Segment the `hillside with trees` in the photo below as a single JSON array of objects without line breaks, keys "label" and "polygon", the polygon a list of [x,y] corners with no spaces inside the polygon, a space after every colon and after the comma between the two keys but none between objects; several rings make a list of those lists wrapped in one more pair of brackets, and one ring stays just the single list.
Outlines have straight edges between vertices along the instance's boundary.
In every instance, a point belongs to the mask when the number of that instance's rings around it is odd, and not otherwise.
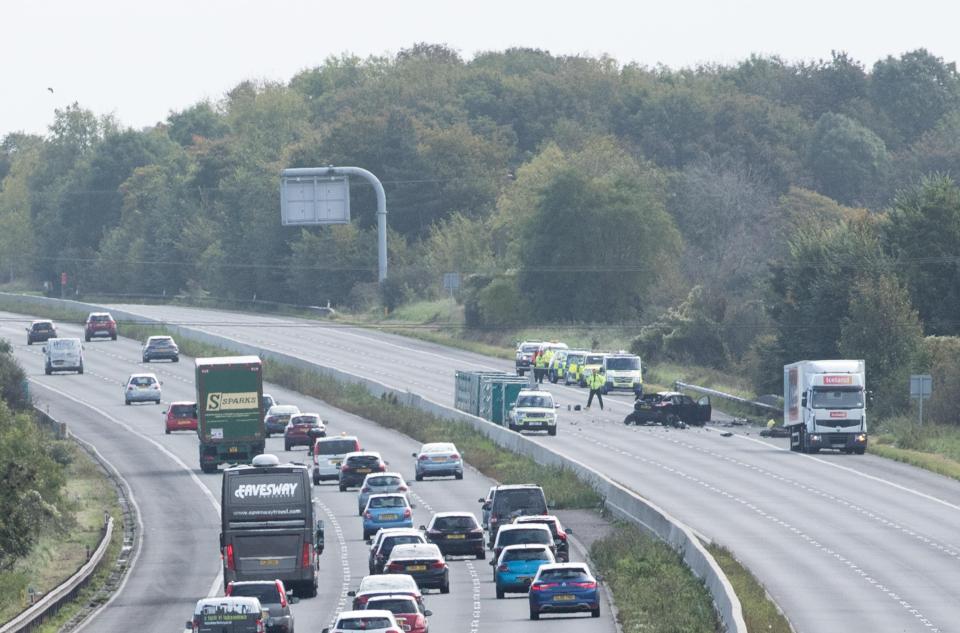
[{"label": "hillside with trees", "polygon": [[[651,361],[670,360],[733,369],[753,377],[758,389],[776,391],[782,362],[807,357],[863,357],[880,384],[901,385],[911,371],[934,363],[957,364],[952,341],[960,329],[960,82],[955,65],[921,48],[866,65],[839,51],[829,59],[791,63],[775,57],[752,57],[737,64],[675,69],[525,49],[481,53],[469,59],[442,45],[419,44],[389,57],[335,57],[282,83],[242,82],[217,102],[198,102],[150,128],[135,130],[76,105],[57,112],[46,136],[8,134],[0,146],[0,274],[12,287],[59,288],[60,272],[68,273],[70,295],[187,295],[369,310],[442,295],[442,273],[461,272],[468,325],[491,329],[534,323],[610,323],[636,326],[635,348]],[[389,213],[390,280],[377,287],[375,199],[367,184],[352,182],[352,225],[305,229],[280,226],[278,184],[282,168],[332,165],[365,167],[384,181]],[[907,405],[903,395],[880,398],[879,412],[895,412]]]}]

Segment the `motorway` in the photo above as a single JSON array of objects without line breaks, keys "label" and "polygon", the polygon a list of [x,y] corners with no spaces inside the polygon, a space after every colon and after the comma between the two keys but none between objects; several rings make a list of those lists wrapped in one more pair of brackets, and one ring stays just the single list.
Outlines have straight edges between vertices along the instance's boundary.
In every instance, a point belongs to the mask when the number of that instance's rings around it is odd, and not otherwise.
[{"label": "motorway", "polygon": [[[180,363],[140,363],[140,344],[124,338],[85,343],[85,373],[44,375],[41,345],[26,346],[24,329],[30,318],[3,312],[0,316],[0,336],[12,341],[15,355],[27,372],[34,401],[58,420],[66,421],[72,434],[95,445],[103,458],[116,467],[131,489],[141,519],[142,545],[124,584],[112,600],[79,629],[88,633],[128,633],[133,626],[140,633],[168,633],[182,631],[197,599],[223,593],[218,546],[220,475],[200,473],[195,432],[163,433],[162,412],[166,407],[149,404],[124,406],[122,387],[131,372],[153,371],[163,383],[163,403],[194,399],[193,360],[183,355]],[[507,599],[496,600],[488,562],[453,557],[450,562],[451,593],[445,596],[431,590],[424,600],[432,612],[431,631],[467,633],[546,630],[568,633],[614,633],[617,629],[606,606],[599,620],[582,615],[545,617],[540,623],[528,621],[526,596],[508,594]],[[292,607],[298,633],[319,633],[350,600],[345,592],[356,587],[367,572],[367,547],[361,538],[361,520],[356,513],[356,491],[340,493],[334,481],[313,488],[326,522],[326,548],[320,562],[321,580],[318,597],[301,601]],[[380,451],[391,467],[413,481],[413,453],[420,445],[409,438],[276,385],[264,385],[279,401],[321,414],[331,433],[357,433],[366,449]],[[470,468],[462,481],[443,479],[413,483],[414,526],[426,524],[434,511],[461,510],[479,512],[478,498],[484,497],[492,482]],[[281,436],[267,439],[267,451],[293,461],[307,461],[305,448],[284,452]],[[81,328],[59,323],[60,336],[83,336]]]},{"label": "motorway", "polygon": [[[557,437],[529,436],[533,440],[588,464],[648,498],[710,540],[728,548],[755,573],[800,633],[844,631],[947,631],[960,629],[960,603],[955,599],[960,576],[960,484],[938,475],[876,457],[831,454],[805,455],[788,452],[785,440],[764,440],[743,430],[725,438],[712,427],[679,431],[653,427],[624,427],[622,420],[633,404],[629,396],[607,397],[607,411],[568,412],[568,405],[585,403],[585,390],[548,384],[562,407]],[[115,308],[294,355],[418,393],[437,402],[452,405],[455,369],[512,370],[513,363],[389,334],[314,321],[165,306],[119,305]]]}]

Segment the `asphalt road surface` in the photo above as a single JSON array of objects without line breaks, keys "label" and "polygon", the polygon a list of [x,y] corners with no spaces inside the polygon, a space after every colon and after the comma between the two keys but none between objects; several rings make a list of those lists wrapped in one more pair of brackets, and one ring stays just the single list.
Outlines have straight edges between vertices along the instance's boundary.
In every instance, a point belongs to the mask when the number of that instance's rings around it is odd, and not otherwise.
[{"label": "asphalt road surface", "polygon": [[[633,403],[629,394],[608,396],[606,411],[568,412],[567,405],[585,404],[587,392],[578,388],[548,385],[562,407],[557,437],[530,435],[531,439],[587,463],[653,501],[709,539],[728,548],[757,575],[800,633],[843,631],[947,631],[960,629],[960,603],[955,599],[960,577],[960,484],[935,474],[876,457],[833,454],[805,455],[788,452],[786,440],[764,440],[744,430],[724,438],[714,429],[669,430],[657,427],[625,427],[622,422]],[[513,363],[375,331],[341,327],[315,321],[166,306],[120,305],[116,308],[295,355],[409,390],[441,403],[453,405],[455,369],[512,371]]]},{"label": "asphalt road surface", "polygon": [[[28,373],[31,391],[38,404],[59,420],[67,421],[71,433],[95,445],[105,459],[114,465],[130,485],[142,518],[142,547],[124,585],[114,598],[81,628],[87,633],[129,633],[132,626],[140,633],[169,633],[182,630],[197,598],[223,594],[218,546],[220,475],[200,473],[195,432],[163,433],[162,412],[170,401],[195,399],[192,358],[182,357],[180,362],[140,363],[140,344],[123,338],[85,343],[85,373],[44,375],[41,345],[26,346],[24,330],[28,317],[0,313],[0,336],[12,340],[15,354]],[[488,561],[453,558],[450,562],[451,594],[443,595],[431,590],[425,600],[432,613],[431,630],[470,633],[505,631],[543,631],[612,633],[617,630],[605,603],[600,620],[585,615],[545,616],[542,622],[529,622],[525,596],[508,594],[507,600],[496,600]],[[312,488],[326,516],[326,549],[321,558],[321,579],[318,596],[293,605],[297,631],[314,633],[329,625],[337,612],[351,603],[345,592],[356,587],[367,572],[367,545],[361,540],[361,520],[356,511],[356,490],[340,493],[334,481]],[[301,410],[321,413],[330,433],[357,433],[366,449],[380,451],[391,467],[413,481],[413,453],[420,445],[404,436],[274,385],[264,387],[281,402],[299,405]],[[465,510],[479,513],[478,501],[493,482],[469,468],[463,480],[441,479],[412,483],[415,527],[427,523],[434,511]],[[131,372],[153,371],[163,383],[163,404],[123,404],[123,385]],[[304,446],[284,453],[282,435],[267,439],[267,451],[294,461],[308,461]],[[82,336],[81,328],[58,323],[61,336]]]}]

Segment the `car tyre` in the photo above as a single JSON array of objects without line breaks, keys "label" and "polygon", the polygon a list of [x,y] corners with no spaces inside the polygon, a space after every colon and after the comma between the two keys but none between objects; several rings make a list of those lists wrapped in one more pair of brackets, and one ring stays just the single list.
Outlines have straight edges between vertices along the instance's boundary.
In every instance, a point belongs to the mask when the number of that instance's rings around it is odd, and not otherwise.
[{"label": "car tyre", "polygon": [[348,489],[347,488],[345,485],[341,484],[339,484],[339,490],[340,492],[344,492]]},{"label": "car tyre", "polygon": [[679,423],[679,418],[674,414],[668,414],[665,420],[665,426],[677,427]]},{"label": "car tyre", "polygon": [[557,430],[555,426],[548,429],[548,435],[552,436],[556,436],[557,432]]},{"label": "car tyre", "polygon": [[594,618],[599,618],[600,616],[600,609],[598,606],[598,608],[591,610],[591,617]]},{"label": "car tyre", "polygon": [[286,451],[290,451],[291,449],[291,445],[289,442],[285,441],[284,444],[284,450]]},{"label": "car tyre", "polygon": [[418,473],[416,473],[415,476],[415,481],[419,481],[417,482],[423,481],[423,475]]},{"label": "car tyre", "polygon": [[[179,357],[177,356],[172,359],[172,362],[177,363],[179,362]],[[290,632],[292,633],[292,631]]]},{"label": "car tyre", "polygon": [[132,402],[128,399],[126,400],[125,401],[125,405],[128,405],[128,407],[131,403]]},{"label": "car tyre", "polygon": [[530,609],[529,615],[529,619],[531,620],[535,620],[535,621],[540,619],[540,613],[532,607]]},{"label": "car tyre", "polygon": [[169,435],[171,432],[169,428],[165,428],[165,434]]},{"label": "car tyre", "polygon": [[481,549],[482,550],[478,550],[475,554],[476,560],[485,560],[486,558],[485,550]]},{"label": "car tyre", "polygon": [[90,336],[85,336],[85,342],[90,342],[91,338]]},{"label": "car tyre", "polygon": [[444,580],[440,587],[440,593],[443,594],[449,594],[450,592],[449,578],[448,577],[444,579]]},{"label": "car tyre", "polygon": [[117,340],[117,336],[116,334],[112,334],[111,336],[111,340],[115,341]]},{"label": "car tyre", "polygon": [[159,398],[155,400],[155,404],[159,405],[161,404],[161,400]]},{"label": "car tyre", "polygon": [[78,369],[78,374],[82,375],[84,372],[84,368],[82,364],[81,364]]},{"label": "car tyre", "polygon": [[455,474],[455,479],[458,480],[462,480],[463,478],[463,472],[458,472],[456,473]]},{"label": "car tyre", "polygon": [[29,346],[33,345],[32,344],[32,340],[29,338],[28,337],[27,344]]},{"label": "car tyre", "polygon": [[496,598],[499,599],[504,599],[505,595],[505,591],[501,588],[499,584],[497,584],[496,589]]}]

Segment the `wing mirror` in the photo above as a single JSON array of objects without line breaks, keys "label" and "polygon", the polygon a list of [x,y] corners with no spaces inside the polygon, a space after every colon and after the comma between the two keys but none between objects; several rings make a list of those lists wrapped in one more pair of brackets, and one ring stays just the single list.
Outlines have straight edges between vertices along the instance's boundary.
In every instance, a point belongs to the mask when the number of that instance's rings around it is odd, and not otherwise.
[{"label": "wing mirror", "polygon": [[419,455],[415,452],[410,454],[412,455],[411,456],[416,458]]},{"label": "wing mirror", "polygon": [[492,559],[489,561],[489,565],[491,566],[495,566],[496,562],[497,561]]},{"label": "wing mirror", "polygon": [[433,614],[434,613],[430,610],[426,610],[425,609],[424,614],[427,617],[431,617]]},{"label": "wing mirror", "polygon": [[347,596],[350,597],[355,597],[357,592],[352,590],[347,592]]},{"label": "wing mirror", "polygon": [[420,525],[418,529],[420,529],[422,531],[426,531],[426,527],[424,525]]},{"label": "wing mirror", "polygon": [[572,528],[564,528],[564,531],[568,534],[573,534],[574,532]]}]

